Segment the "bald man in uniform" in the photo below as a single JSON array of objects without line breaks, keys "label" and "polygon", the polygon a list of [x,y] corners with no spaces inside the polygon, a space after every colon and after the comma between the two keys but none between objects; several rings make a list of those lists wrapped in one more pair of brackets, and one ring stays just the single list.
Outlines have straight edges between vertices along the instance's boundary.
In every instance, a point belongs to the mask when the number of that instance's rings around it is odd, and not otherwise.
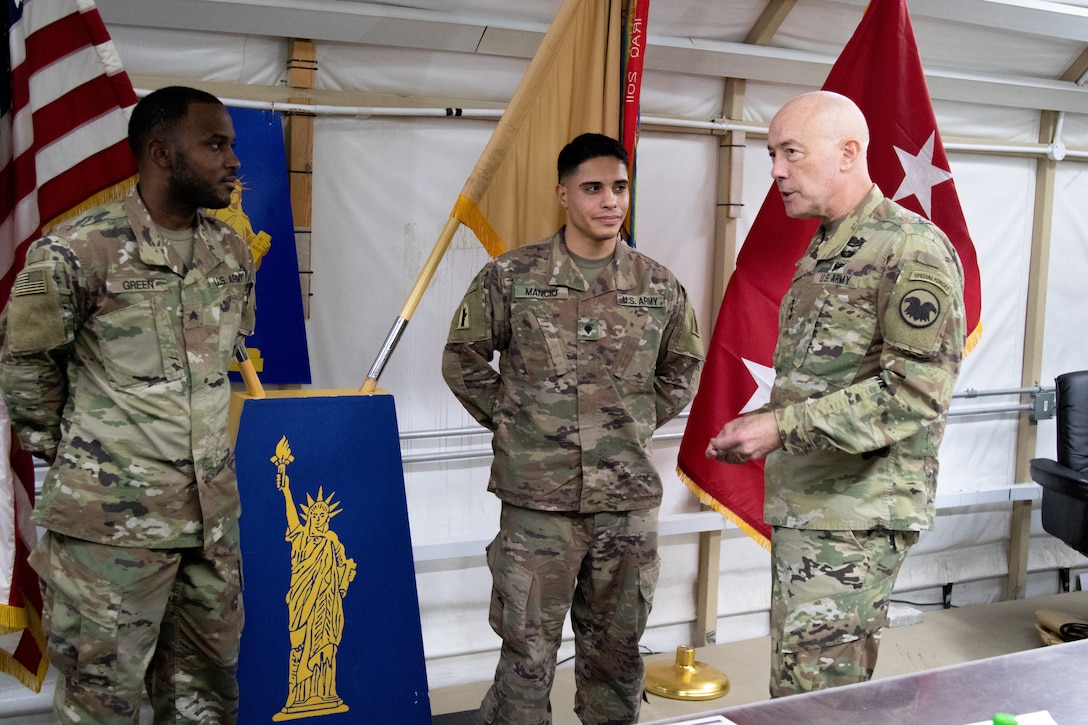
[{"label": "bald man in uniform", "polygon": [[939,447],[962,355],[965,331],[962,266],[948,238],[933,223],[886,198],[871,180],[866,159],[869,135],[863,112],[847,97],[824,91],[801,95],[783,106],[769,125],[768,145],[774,179],[790,218],[817,218],[822,222],[798,266],[781,306],[774,362],[776,377],[769,403],[760,410],[728,422],[709,443],[706,456],[731,464],[766,458],[765,520],[772,526],[771,695],[775,697],[870,680],[895,578],[909,549],[934,522]]}]

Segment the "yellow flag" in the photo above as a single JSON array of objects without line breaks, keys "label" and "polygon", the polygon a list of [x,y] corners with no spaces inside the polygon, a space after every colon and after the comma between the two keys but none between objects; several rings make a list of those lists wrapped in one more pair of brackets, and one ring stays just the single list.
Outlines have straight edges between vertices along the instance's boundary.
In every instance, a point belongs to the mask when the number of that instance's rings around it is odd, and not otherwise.
[{"label": "yellow flag", "polygon": [[[564,0],[474,169],[465,184],[436,242],[369,372],[360,390],[365,393],[375,392],[378,379],[460,224],[470,227],[491,256],[497,256],[512,247],[535,243],[554,233],[564,221],[562,209],[555,199],[557,153],[573,138],[588,131],[620,138],[622,112],[637,113],[642,51],[649,0]],[[633,140],[627,151],[633,160]]]},{"label": "yellow flag", "polygon": [[562,208],[552,201],[557,180],[556,157],[563,146],[580,133],[595,132],[618,138],[620,129],[621,67],[624,57],[624,2],[620,0],[564,0],[484,151],[458,197],[451,216],[471,228],[490,255],[497,256],[509,248],[534,243],[554,233],[563,222]]}]

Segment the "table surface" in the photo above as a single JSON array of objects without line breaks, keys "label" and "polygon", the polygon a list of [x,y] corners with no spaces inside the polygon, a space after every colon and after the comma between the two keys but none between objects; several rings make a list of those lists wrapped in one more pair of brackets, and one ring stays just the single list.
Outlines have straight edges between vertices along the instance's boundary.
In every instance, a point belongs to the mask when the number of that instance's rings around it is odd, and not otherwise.
[{"label": "table surface", "polygon": [[728,708],[699,716],[656,721],[678,725],[695,721],[709,725],[723,720],[711,718],[716,714],[737,725],[783,725],[800,722],[808,725],[856,723],[898,723],[924,725],[963,725],[989,721],[999,711],[1018,715],[1047,710],[1058,725],[1071,725],[1088,722],[1088,640],[1083,640],[854,685]]}]

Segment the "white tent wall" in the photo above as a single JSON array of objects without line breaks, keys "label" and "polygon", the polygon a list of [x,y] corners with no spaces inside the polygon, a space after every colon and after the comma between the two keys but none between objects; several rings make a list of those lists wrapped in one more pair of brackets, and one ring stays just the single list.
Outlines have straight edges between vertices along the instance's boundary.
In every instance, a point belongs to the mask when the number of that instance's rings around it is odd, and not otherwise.
[{"label": "white tent wall", "polygon": [[[314,388],[360,386],[495,123],[467,118],[319,116],[315,121],[313,157],[312,295],[307,329]],[[984,336],[965,364],[957,390],[1007,389],[1020,387],[1037,169],[1035,157],[957,151],[948,154],[982,271]],[[655,127],[642,133],[638,159],[638,247],[674,270],[692,294],[706,336],[720,300],[711,298],[718,137],[709,132]],[[525,59],[332,42],[318,43],[318,90],[349,105],[381,99],[385,105],[422,106],[432,99],[460,99],[465,108],[505,105],[528,63]],[[486,255],[470,232],[460,229],[379,382],[394,395],[401,432],[449,431],[474,425],[440,379],[439,361],[452,310]],[[414,546],[439,548],[491,539],[497,524],[498,503],[486,490],[489,437],[428,435],[404,442],[405,479]],[[118,52],[139,89],[186,82],[229,96],[230,88],[282,86],[287,55],[285,39],[109,24]],[[1010,514],[1007,502],[946,508],[906,561],[895,596],[914,601],[940,603],[944,584],[954,584],[954,604],[999,600],[1004,597]],[[417,562],[417,579],[430,686],[436,687],[490,677],[499,641],[486,624],[490,579],[479,548],[475,555]],[[1083,301],[1088,268],[1088,162],[1068,158],[1057,165],[1043,357],[1044,387],[1060,372],[1088,368],[1088,308]],[[942,451],[941,493],[1001,489],[1013,484],[1018,427],[1014,412],[952,417]],[[728,641],[766,634],[769,587],[767,552],[727,524],[721,546],[717,641]],[[698,550],[697,534],[682,534],[662,540],[663,571],[644,644],[657,652],[693,641]],[[934,104],[944,140],[1037,144],[1039,112],[939,100]],[[643,83],[643,115],[705,120],[719,116],[725,84],[720,78],[650,70]],[[1088,570],[1088,561],[1042,532],[1035,512],[1027,595],[1055,592],[1058,567]],[[744,209],[737,232],[742,240],[770,184],[764,140],[750,134],[744,161]],[[674,475],[678,439],[660,440],[654,453],[665,484],[664,517],[697,512],[701,506]],[[783,101],[811,86],[748,81],[743,122],[764,126]],[[1069,113],[1062,134],[1069,147],[1088,148],[1088,117]],[[1054,456],[1054,421],[1038,423],[1038,456]],[[853,30],[856,12],[844,27],[819,18],[840,46]],[[947,39],[925,35],[918,22],[919,45],[934,49]],[[434,454],[451,457],[468,453],[477,457],[413,460]],[[665,429],[678,434],[682,420]],[[1013,396],[989,402],[1017,402]]]}]

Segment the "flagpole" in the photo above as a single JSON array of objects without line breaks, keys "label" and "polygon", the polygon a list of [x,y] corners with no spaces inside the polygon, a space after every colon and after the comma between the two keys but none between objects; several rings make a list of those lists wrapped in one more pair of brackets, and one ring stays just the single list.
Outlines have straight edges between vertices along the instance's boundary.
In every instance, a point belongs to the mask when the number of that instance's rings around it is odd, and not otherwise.
[{"label": "flagpole", "polygon": [[234,354],[248,394],[252,397],[257,399],[264,398],[266,395],[262,385],[258,377],[254,366],[248,354],[247,348],[241,342],[235,346]]},{"label": "flagpole", "polygon": [[360,390],[365,394],[371,394],[375,392],[378,380],[383,370],[420,301],[461,222],[452,215],[446,222],[432,250],[424,264],[399,314],[391,328]]},{"label": "flagpole", "polygon": [[473,207],[478,204],[507,148],[512,142],[532,107],[536,91],[549,71],[551,61],[558,51],[563,30],[571,23],[582,0],[565,0],[557,12],[539,48],[531,61],[472,172],[464,185],[454,211],[446,222],[399,314],[392,326],[360,390],[364,394],[374,394],[380,376],[447,249],[461,221],[457,215],[460,207]]}]

